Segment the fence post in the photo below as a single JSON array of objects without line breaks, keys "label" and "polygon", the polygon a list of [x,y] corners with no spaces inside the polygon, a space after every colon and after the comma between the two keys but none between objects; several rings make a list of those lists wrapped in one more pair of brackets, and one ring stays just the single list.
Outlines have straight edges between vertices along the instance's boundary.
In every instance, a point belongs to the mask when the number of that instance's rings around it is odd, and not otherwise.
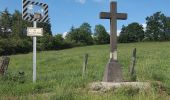
[{"label": "fence post", "polygon": [[129,69],[130,77],[132,81],[135,81],[136,79],[136,74],[135,70],[136,62],[136,55],[137,49],[135,48],[133,49],[132,58],[131,65]]},{"label": "fence post", "polygon": [[82,77],[84,77],[86,75],[87,71],[87,66],[88,58],[88,54],[85,54],[84,59],[83,66],[83,70]]},{"label": "fence post", "polygon": [[10,60],[11,59],[7,56],[3,56],[5,57],[2,57],[0,65],[0,73],[1,75],[5,75],[7,71]]}]

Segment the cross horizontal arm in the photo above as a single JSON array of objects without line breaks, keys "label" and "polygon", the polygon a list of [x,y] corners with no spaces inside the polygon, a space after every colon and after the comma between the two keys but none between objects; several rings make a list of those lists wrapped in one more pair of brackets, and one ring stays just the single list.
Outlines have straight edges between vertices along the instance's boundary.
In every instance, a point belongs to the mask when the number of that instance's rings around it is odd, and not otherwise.
[{"label": "cross horizontal arm", "polygon": [[117,19],[124,20],[128,19],[127,18],[127,14],[125,13],[117,13]]},{"label": "cross horizontal arm", "polygon": [[[111,19],[111,14],[108,12],[101,12],[100,15],[100,19]],[[126,20],[127,18],[127,14],[125,13],[117,13],[116,16],[116,18],[122,20]]]},{"label": "cross horizontal arm", "polygon": [[101,12],[100,15],[100,19],[111,19],[111,17],[109,12]]}]

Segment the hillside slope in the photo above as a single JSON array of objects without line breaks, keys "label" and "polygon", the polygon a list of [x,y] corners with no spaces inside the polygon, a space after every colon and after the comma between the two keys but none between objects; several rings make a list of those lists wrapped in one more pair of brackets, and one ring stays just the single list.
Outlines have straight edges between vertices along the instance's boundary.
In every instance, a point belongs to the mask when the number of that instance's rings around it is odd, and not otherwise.
[{"label": "hillside slope", "polygon": [[[159,81],[163,83],[163,91],[159,92],[159,88],[155,87],[147,93],[143,92],[139,92],[133,96],[128,95],[127,90],[125,93],[119,92],[115,95],[111,92],[103,94],[89,93],[86,87],[88,83],[96,81],[101,81],[102,79],[104,68],[109,58],[109,45],[102,45],[82,47],[75,48],[64,50],[59,51],[55,51],[37,52],[37,83],[35,84],[32,83],[32,53],[23,55],[17,55],[11,56],[11,61],[9,66],[8,75],[0,80],[0,98],[5,99],[40,99],[71,100],[112,100],[113,98],[118,99],[125,99],[127,98],[144,100],[149,99],[165,99],[169,98],[168,93],[170,94],[170,42],[161,42],[163,43],[155,42],[150,43],[144,43],[122,44],[118,44],[118,58],[120,63],[121,63],[125,80],[128,80],[128,68],[130,64],[132,52],[133,48],[137,48],[137,63],[136,67],[137,71],[137,81]],[[82,78],[82,68],[84,56],[85,52],[89,54],[89,59],[87,67],[88,71],[88,75],[84,78]],[[19,71],[24,71],[25,75],[23,78],[20,78],[18,74]],[[21,82],[24,81],[24,83]]]}]

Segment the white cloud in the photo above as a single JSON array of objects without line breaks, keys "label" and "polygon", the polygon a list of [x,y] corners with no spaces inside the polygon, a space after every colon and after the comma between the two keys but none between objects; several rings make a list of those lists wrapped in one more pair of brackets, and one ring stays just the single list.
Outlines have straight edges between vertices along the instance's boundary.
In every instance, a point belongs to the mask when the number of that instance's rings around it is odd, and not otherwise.
[{"label": "white cloud", "polygon": [[69,32],[64,32],[62,35],[64,39],[68,33]]},{"label": "white cloud", "polygon": [[117,36],[119,36],[121,31],[122,30],[117,30]]},{"label": "white cloud", "polygon": [[78,2],[82,4],[85,4],[86,2],[86,0],[76,0],[76,2]]},{"label": "white cloud", "polygon": [[145,32],[147,25],[146,23],[145,23],[142,24],[144,30]]}]

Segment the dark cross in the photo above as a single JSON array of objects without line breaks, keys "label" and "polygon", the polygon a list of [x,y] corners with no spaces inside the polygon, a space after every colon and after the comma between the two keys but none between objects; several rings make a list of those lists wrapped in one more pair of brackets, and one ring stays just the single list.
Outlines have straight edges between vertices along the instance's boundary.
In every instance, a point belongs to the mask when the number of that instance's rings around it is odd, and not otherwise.
[{"label": "dark cross", "polygon": [[100,14],[100,18],[103,19],[110,19],[110,58],[109,62],[106,67],[104,75],[103,81],[108,82],[121,82],[122,80],[122,76],[121,67],[119,63],[117,61],[117,19],[122,20],[126,20],[127,18],[127,14],[123,13],[117,13],[117,3],[115,2],[111,2],[110,5],[110,12],[101,12]]}]

